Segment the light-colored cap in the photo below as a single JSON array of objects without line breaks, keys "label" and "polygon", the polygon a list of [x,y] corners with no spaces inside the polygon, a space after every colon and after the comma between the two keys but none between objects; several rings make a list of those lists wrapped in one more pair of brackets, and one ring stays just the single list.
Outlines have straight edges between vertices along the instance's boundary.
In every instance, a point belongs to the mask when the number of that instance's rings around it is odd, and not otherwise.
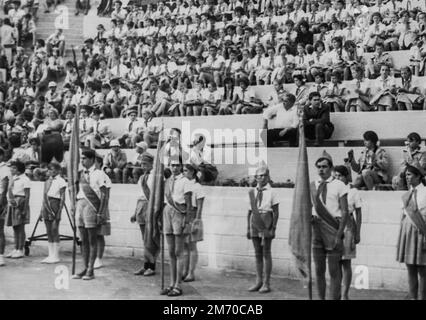
[{"label": "light-colored cap", "polygon": [[120,144],[118,140],[116,139],[112,140],[110,143],[110,147],[120,147]]}]

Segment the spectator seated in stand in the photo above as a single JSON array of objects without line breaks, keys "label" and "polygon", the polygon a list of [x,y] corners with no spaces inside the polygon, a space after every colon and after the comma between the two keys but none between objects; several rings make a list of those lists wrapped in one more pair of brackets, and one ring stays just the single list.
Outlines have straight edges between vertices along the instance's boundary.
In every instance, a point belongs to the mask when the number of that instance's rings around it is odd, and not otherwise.
[{"label": "spectator seated in stand", "polygon": [[309,139],[314,140],[314,146],[321,146],[325,139],[329,139],[334,131],[334,125],[330,121],[330,111],[329,106],[325,105],[322,103],[320,94],[317,92],[313,92],[309,94],[309,104],[303,108],[303,119],[305,130],[305,136]]},{"label": "spectator seated in stand", "polygon": [[120,149],[120,143],[115,139],[110,142],[110,148],[111,148],[105,156],[103,162],[104,169],[105,173],[109,176],[113,183],[127,183],[123,181],[123,171],[127,164],[128,164],[127,159],[126,153]]},{"label": "spectator seated in stand", "polygon": [[394,190],[406,190],[408,189],[405,175],[407,166],[415,163],[426,170],[426,155],[421,146],[421,138],[419,134],[415,132],[411,132],[407,137],[405,144],[406,148],[402,150],[402,161],[398,173],[393,177],[392,181],[392,185]]},{"label": "spectator seated in stand", "polygon": [[366,131],[363,136],[365,148],[362,152],[357,162],[354,157],[353,150],[349,151],[348,156],[348,160],[350,163],[352,170],[358,174],[354,181],[353,186],[358,189],[362,188],[368,190],[373,190],[380,184],[384,184],[388,182],[388,178],[389,161],[388,156],[385,150],[379,146],[379,139],[377,135],[374,131]]},{"label": "spectator seated in stand", "polygon": [[[264,110],[263,114],[264,122],[264,127],[267,131],[267,139],[266,143],[267,147],[272,147],[276,141],[288,140],[290,147],[298,147],[298,133],[299,117],[297,108],[295,105],[295,95],[283,93],[281,97],[281,102]],[[274,120],[275,128],[268,128],[268,122],[273,119]]]}]

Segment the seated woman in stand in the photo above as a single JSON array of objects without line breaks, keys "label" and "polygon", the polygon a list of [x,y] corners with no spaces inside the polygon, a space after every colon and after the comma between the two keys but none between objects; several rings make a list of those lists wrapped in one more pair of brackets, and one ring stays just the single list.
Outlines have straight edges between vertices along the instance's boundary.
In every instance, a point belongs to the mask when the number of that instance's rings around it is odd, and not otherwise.
[{"label": "seated woman in stand", "polygon": [[185,114],[188,116],[192,116],[192,115],[196,116],[201,115],[201,113],[203,106],[203,95],[205,90],[204,85],[204,81],[200,79],[201,80],[197,80],[195,84],[195,88],[189,91],[187,97],[187,98],[184,104],[185,108]]},{"label": "seated woman in stand", "polygon": [[390,74],[390,69],[388,65],[382,65],[380,69],[380,76],[372,82],[371,87],[376,90],[377,93],[374,95],[370,102],[371,105],[375,107],[376,110],[381,111],[390,111],[394,109],[396,88],[395,80]]},{"label": "seated woman in stand", "polygon": [[352,68],[354,76],[354,79],[350,81],[350,85],[354,85],[356,87],[352,90],[347,90],[349,94],[345,95],[347,100],[345,110],[347,112],[352,112],[371,111],[371,107],[369,102],[370,98],[370,86],[368,80],[363,76],[364,72],[362,65],[357,65]]},{"label": "seated woman in stand", "polygon": [[331,76],[331,81],[328,87],[327,91],[323,100],[324,103],[329,104],[330,110],[337,112],[343,112],[345,105],[345,101],[343,100],[345,89],[341,84],[341,73],[337,71],[334,71]]},{"label": "seated woman in stand", "polygon": [[418,106],[422,104],[424,99],[421,94],[421,92],[418,86],[417,87],[412,78],[411,68],[407,67],[401,68],[401,80],[402,84],[397,90],[396,100],[398,109],[399,111],[408,110],[413,110],[413,106],[418,107],[415,109],[422,109]]},{"label": "seated woman in stand", "polygon": [[224,81],[224,93],[221,102],[219,110],[219,114],[222,115],[226,115],[233,114],[234,107],[238,100],[238,95],[235,93],[234,89],[234,80],[231,78],[226,78]]},{"label": "seated woman in stand", "polygon": [[313,58],[314,62],[309,68],[308,72],[312,78],[316,79],[315,78],[318,73],[324,73],[322,72],[326,69],[328,62],[328,55],[326,51],[325,50],[325,46],[323,42],[321,41],[317,41],[314,45],[314,49]]},{"label": "seated woman in stand", "polygon": [[217,115],[217,114],[219,110],[219,106],[222,98],[218,90],[217,91],[217,87],[216,82],[212,81],[208,83],[208,88],[204,92],[203,97],[204,105],[202,109],[202,115]]},{"label": "seated woman in stand", "polygon": [[263,109],[264,105],[262,101],[256,97],[253,89],[249,87],[249,80],[246,78],[242,78],[240,81],[240,86],[241,90],[238,96],[238,102],[235,107],[235,112],[233,113],[240,114],[251,114],[260,113]]}]

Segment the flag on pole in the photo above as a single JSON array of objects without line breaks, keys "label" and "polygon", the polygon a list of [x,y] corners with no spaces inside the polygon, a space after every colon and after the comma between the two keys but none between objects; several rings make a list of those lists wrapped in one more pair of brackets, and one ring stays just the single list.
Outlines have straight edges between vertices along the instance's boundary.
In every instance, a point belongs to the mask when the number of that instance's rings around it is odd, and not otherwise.
[{"label": "flag on pole", "polygon": [[150,185],[151,193],[148,204],[146,223],[146,229],[144,241],[145,245],[145,250],[148,250],[156,258],[160,248],[160,228],[159,223],[164,205],[164,169],[163,156],[164,134],[164,126],[163,124],[158,142],[153,169],[154,177],[151,187]]},{"label": "flag on pole", "polygon": [[[290,220],[289,243],[292,253],[296,260],[296,265],[301,275],[305,278],[309,278],[309,283],[311,288],[311,227],[312,206],[311,201],[307,151],[306,146],[304,132],[303,121],[301,118],[299,126],[299,154],[294,193],[293,198],[293,203],[292,212]],[[311,289],[310,290],[310,298],[311,296]]]},{"label": "flag on pole", "polygon": [[78,104],[76,108],[76,113],[73,122],[72,131],[69,148],[69,157],[67,167],[67,171],[68,185],[70,200],[70,204],[72,216],[72,224],[74,240],[73,243],[72,270],[72,274],[75,275],[75,266],[76,244],[77,239],[76,236],[76,223],[75,219],[76,211],[76,200],[77,192],[78,174],[80,159],[80,152],[79,125],[80,107]]}]

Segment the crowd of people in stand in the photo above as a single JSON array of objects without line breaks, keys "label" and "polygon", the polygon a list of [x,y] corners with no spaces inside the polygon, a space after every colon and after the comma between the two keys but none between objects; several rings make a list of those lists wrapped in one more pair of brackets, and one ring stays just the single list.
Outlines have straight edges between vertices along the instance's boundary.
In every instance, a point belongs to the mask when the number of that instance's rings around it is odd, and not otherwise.
[{"label": "crowd of people in stand", "polygon": [[[36,39],[36,22],[38,3],[10,1],[4,5],[5,16],[0,25],[0,114],[2,127],[0,145],[6,152],[6,158],[26,162],[27,174],[32,180],[46,180],[47,166],[42,160],[41,147],[45,141],[60,136],[66,150],[71,136],[76,107],[80,106],[80,140],[83,147],[109,149],[102,165],[114,183],[137,182],[141,173],[140,162],[143,152],[155,145],[160,128],[151,123],[152,117],[202,115],[263,114],[267,145],[272,146],[278,140],[288,140],[290,147],[298,145],[297,128],[302,110],[306,136],[318,147],[333,135],[334,127],[329,114],[335,112],[349,112],[423,109],[423,88],[420,82],[423,72],[423,44],[425,33],[426,9],[420,1],[299,1],[222,1],[177,1],[143,5],[136,2],[102,1],[98,8],[98,15],[111,17],[111,26],[98,25],[96,37],[85,39],[80,59],[75,61],[66,56],[64,31],[59,29],[46,39]],[[394,68],[390,50],[410,50],[410,64],[398,71]],[[119,136],[113,136],[109,118],[127,118]],[[261,100],[256,95],[255,86],[273,85],[270,98]],[[135,159],[127,159],[125,148],[136,149]],[[374,185],[393,182],[385,173]],[[25,48],[33,44],[33,51],[28,55]],[[388,163],[379,170],[386,172]],[[371,183],[367,182],[365,187],[372,189]],[[59,3],[48,3],[48,7]]]},{"label": "crowd of people in stand", "polygon": [[[298,125],[303,122],[306,136],[319,146],[332,135],[334,127],[330,119],[330,112],[346,112],[426,110],[422,81],[426,43],[426,5],[423,1],[303,0],[187,0],[141,5],[134,1],[102,0],[98,8],[98,15],[111,17],[110,26],[98,25],[96,37],[84,39],[80,61],[75,61],[66,56],[66,40],[62,30],[58,29],[46,39],[36,39],[38,1],[7,1],[4,6],[5,16],[0,22],[0,201],[0,265],[4,264],[4,225],[13,227],[16,247],[6,257],[22,259],[25,242],[25,225],[29,223],[30,180],[46,181],[40,219],[45,221],[49,242],[49,255],[42,263],[57,263],[59,259],[59,224],[65,197],[66,181],[61,177],[63,153],[70,141],[77,107],[80,111],[80,140],[83,151],[77,198],[78,225],[83,244],[83,269],[74,275],[74,279],[94,280],[94,269],[101,267],[106,235],[110,234],[108,202],[112,183],[137,183],[140,188],[135,212],[129,221],[138,223],[145,242],[148,205],[153,177],[153,157],[147,150],[156,144],[160,130],[150,122],[155,117],[248,114],[262,114],[268,147],[278,140],[288,140],[290,147],[298,146]],[[422,182],[426,171],[426,156],[420,145],[422,139],[416,131],[408,134],[400,168],[393,178],[389,172],[389,158],[375,131],[366,131],[363,136],[365,148],[357,160],[350,150],[344,164],[336,167],[327,152],[315,162],[320,180],[313,182],[314,226],[313,246],[319,297],[325,299],[325,263],[329,263],[332,297],[347,299],[351,278],[351,261],[355,256],[355,245],[360,242],[361,202],[357,189],[372,190],[384,184],[392,184],[395,190],[411,190],[403,196],[404,212],[409,219],[402,220],[398,248],[398,261],[408,264],[411,297],[417,298],[418,274],[423,287],[419,297],[425,298],[424,238],[413,231],[423,207],[424,189]],[[161,293],[170,296],[182,295],[181,281],[195,281],[194,272],[198,258],[196,242],[203,240],[202,212],[205,195],[201,185],[216,181],[218,169],[203,160],[204,137],[196,137],[189,155],[190,163],[184,165],[182,154],[171,157],[174,142],[181,150],[180,129],[173,128],[164,149],[171,156],[167,163],[163,228],[170,254],[170,285]],[[256,257],[257,279],[250,291],[269,292],[272,263],[271,247],[279,216],[279,202],[270,186],[269,167],[260,163],[255,176],[257,187],[249,192],[250,204],[248,212],[247,237],[252,240]],[[154,276],[158,252],[145,250],[144,265],[134,275]],[[395,68],[390,51],[408,50],[409,64],[399,70]],[[109,118],[127,118],[121,136],[114,136],[108,123]],[[273,85],[270,98],[263,100],[257,97],[253,86]],[[87,14],[91,3],[79,0],[76,4],[76,14],[82,11]],[[128,160],[124,148],[136,148],[135,159]],[[95,152],[95,148],[110,148],[104,158]],[[55,8],[59,1],[47,1],[45,11]],[[46,151],[55,157],[57,161],[44,161]],[[417,190],[422,199],[418,202],[412,190]],[[32,50],[29,56],[24,49],[30,46]],[[351,170],[357,173],[352,184]],[[269,128],[272,120],[276,129]],[[322,229],[327,222],[331,228]]]}]

